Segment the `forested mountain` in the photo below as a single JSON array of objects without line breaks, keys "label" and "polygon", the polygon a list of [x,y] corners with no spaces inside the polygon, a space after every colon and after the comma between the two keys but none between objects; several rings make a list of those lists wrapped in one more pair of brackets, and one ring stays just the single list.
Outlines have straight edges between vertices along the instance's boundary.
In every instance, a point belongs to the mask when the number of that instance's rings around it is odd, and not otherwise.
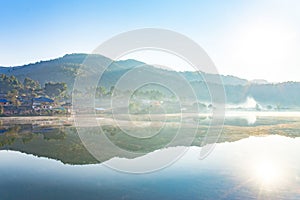
[{"label": "forested mountain", "polygon": [[[0,73],[8,75],[14,75],[18,80],[23,81],[26,76],[34,80],[37,80],[42,85],[46,82],[52,81],[55,82],[63,82],[67,83],[68,87],[72,88],[73,83],[75,76],[80,74],[79,69],[82,64],[88,55],[89,57],[89,61],[101,63],[105,62],[107,63],[111,62],[112,63],[109,67],[106,73],[104,78],[103,83],[107,86],[113,85],[114,80],[118,77],[125,73],[127,70],[141,65],[145,65],[145,63],[131,59],[127,60],[115,61],[114,62],[108,58],[100,55],[76,54],[68,54],[63,57],[47,61],[42,61],[35,63],[22,66],[10,67],[0,67]],[[248,83],[247,80],[232,76],[222,76],[223,84],[234,85],[244,85]],[[179,72],[190,81],[203,81],[202,77],[198,73],[194,72]],[[176,72],[160,69],[155,68],[149,65],[149,68],[153,68],[158,73],[168,74],[171,75]],[[210,74],[205,74],[207,79],[213,79],[212,77],[217,76]]]},{"label": "forested mountain", "polygon": [[[67,84],[69,91],[73,89],[74,80],[76,76],[84,76],[89,73],[94,73],[98,70],[97,67],[99,63],[111,63],[111,64],[104,73],[100,81],[100,85],[108,89],[116,84],[120,77],[122,77],[125,73],[134,68],[142,65],[146,68],[148,72],[147,76],[159,76],[164,77],[167,79],[172,79],[179,75],[178,73],[191,83],[200,99],[206,101],[210,100],[209,92],[203,78],[204,76],[206,81],[214,83],[214,80],[217,75],[200,72],[177,72],[154,67],[136,60],[114,61],[106,57],[99,55],[77,54],[69,54],[59,58],[47,61],[42,61],[35,63],[22,66],[12,67],[0,67],[0,74],[4,74],[15,77],[22,83],[27,76],[43,85],[48,82],[63,82]],[[253,97],[258,103],[265,104],[279,105],[283,107],[290,106],[300,107],[300,83],[296,82],[290,82],[274,84],[262,82],[250,81],[232,76],[225,76],[221,75],[227,98],[227,102],[232,103],[239,103],[245,101],[249,97]],[[89,55],[89,63],[83,63]],[[143,78],[142,76],[138,75],[134,78]],[[83,64],[91,66],[85,68]]]}]

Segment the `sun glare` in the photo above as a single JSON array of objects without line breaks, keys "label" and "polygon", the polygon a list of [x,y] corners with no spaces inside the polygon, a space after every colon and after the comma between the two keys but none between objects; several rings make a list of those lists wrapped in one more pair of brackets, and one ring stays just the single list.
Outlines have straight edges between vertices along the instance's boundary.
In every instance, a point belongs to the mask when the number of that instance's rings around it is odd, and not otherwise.
[{"label": "sun glare", "polygon": [[275,185],[279,183],[281,178],[282,178],[282,171],[280,167],[277,163],[271,162],[273,161],[263,160],[265,161],[257,162],[254,170],[255,176],[258,182],[266,186]]}]

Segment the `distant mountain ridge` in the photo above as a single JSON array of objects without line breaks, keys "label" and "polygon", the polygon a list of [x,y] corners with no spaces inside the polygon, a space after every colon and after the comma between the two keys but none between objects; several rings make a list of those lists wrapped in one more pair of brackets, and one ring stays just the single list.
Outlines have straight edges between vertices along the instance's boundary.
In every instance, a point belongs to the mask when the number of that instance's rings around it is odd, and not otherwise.
[{"label": "distant mountain ridge", "polygon": [[[163,76],[171,80],[175,75],[179,73],[191,83],[198,93],[199,98],[204,101],[210,101],[210,96],[205,81],[213,83],[218,75],[201,72],[194,72],[190,71],[180,72],[167,70],[155,67],[133,59],[116,61],[101,55],[91,54],[68,54],[62,57],[46,61],[42,61],[26,65],[13,67],[0,67],[0,74],[12,75],[22,81],[27,77],[37,80],[42,85],[47,82],[65,82],[68,86],[69,90],[72,90],[74,82],[76,76],[81,76],[87,73],[94,73],[97,69],[95,63],[112,63],[104,73],[100,81],[100,84],[108,88],[115,85],[119,78],[131,69],[141,65],[145,66],[150,73],[151,76]],[[290,82],[274,84],[266,82],[263,80],[250,81],[233,76],[228,76],[220,75],[223,82],[228,102],[235,103],[244,102],[250,95],[258,102],[262,104],[272,104],[273,106],[282,107],[292,106],[300,107],[300,82]],[[89,72],[84,71],[83,64],[87,57],[91,65],[95,65],[95,67],[91,67]],[[135,78],[143,78],[138,76]]]},{"label": "distant mountain ridge", "polygon": [[[82,64],[87,57],[94,56],[96,61],[101,61],[105,60],[113,63],[110,67],[110,71],[118,71],[127,70],[134,67],[141,65],[145,65],[145,63],[132,59],[127,60],[113,61],[106,57],[100,55],[80,54],[66,54],[65,56],[58,58],[50,60],[38,62],[21,66],[11,67],[0,67],[0,73],[8,75],[12,75],[16,76],[19,80],[23,80],[25,77],[29,77],[35,80],[37,80],[42,84],[48,81],[53,81],[66,82],[70,88],[73,83],[72,77],[73,79],[76,74],[76,71]],[[244,85],[248,83],[248,81],[234,76],[226,76],[220,75],[225,85]],[[193,72],[187,71],[185,72],[175,72],[178,73],[182,73],[184,77],[191,81],[203,81],[198,72]],[[209,81],[210,77],[217,76],[215,75],[202,72]],[[70,79],[69,79],[65,76],[70,76]]]}]

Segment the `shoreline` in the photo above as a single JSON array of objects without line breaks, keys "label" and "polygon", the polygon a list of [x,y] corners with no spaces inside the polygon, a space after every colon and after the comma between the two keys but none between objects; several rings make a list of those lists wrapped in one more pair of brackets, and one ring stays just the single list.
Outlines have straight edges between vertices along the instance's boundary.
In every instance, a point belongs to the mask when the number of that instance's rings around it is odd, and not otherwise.
[{"label": "shoreline", "polygon": [[[149,115],[147,114],[133,114],[129,115],[125,113],[121,113],[116,115],[106,114],[97,114],[93,115],[89,114],[80,114],[76,116],[74,114],[70,115],[44,116],[39,116],[35,115],[31,116],[0,116],[0,122],[1,120],[10,121],[17,121],[22,120],[29,121],[62,120],[74,121],[75,118],[80,118],[95,119],[99,118],[100,119],[114,119],[113,115],[114,116],[124,117],[129,116],[133,118],[138,118],[149,117]],[[300,117],[300,111],[236,111],[228,110],[224,112],[224,117],[241,117],[251,115],[249,116],[266,117]],[[151,116],[155,118],[168,117],[181,117],[179,116],[186,117],[211,117],[213,113],[169,113],[165,114],[151,114]],[[119,117],[115,117],[116,120]]]},{"label": "shoreline", "polygon": [[39,116],[33,115],[35,116],[8,116],[0,117],[0,120],[18,120],[22,119],[23,120],[25,119],[29,121],[40,120],[46,120],[53,119],[51,120],[59,119],[63,119],[74,118],[71,116]]},{"label": "shoreline", "polygon": [[[174,113],[172,114],[154,114],[149,117],[149,115],[142,114],[140,115],[130,115],[129,118],[127,114],[118,114],[117,116],[104,114],[88,115],[81,115],[73,116],[75,115],[63,116],[20,116],[0,117],[0,125],[20,124],[29,124],[45,126],[72,126],[76,125],[82,127],[86,127],[104,125],[109,125],[127,127],[127,128],[136,127],[141,128],[150,126],[156,127],[160,127],[163,125],[174,127],[182,126],[184,123],[184,127],[191,127],[195,126],[193,118],[208,118],[202,120],[208,120],[212,117],[211,113]],[[267,112],[239,111],[227,111],[224,116],[226,119],[239,118],[244,119],[248,121],[256,121],[256,119],[261,117],[272,118],[293,118],[299,120],[300,118],[300,111],[288,112],[277,112],[271,111]],[[169,120],[165,121],[166,116]]]},{"label": "shoreline", "polygon": [[27,124],[46,125],[58,125],[56,126],[65,125],[72,125],[74,122],[74,118],[71,116],[12,116],[8,117],[0,117],[0,124]]}]

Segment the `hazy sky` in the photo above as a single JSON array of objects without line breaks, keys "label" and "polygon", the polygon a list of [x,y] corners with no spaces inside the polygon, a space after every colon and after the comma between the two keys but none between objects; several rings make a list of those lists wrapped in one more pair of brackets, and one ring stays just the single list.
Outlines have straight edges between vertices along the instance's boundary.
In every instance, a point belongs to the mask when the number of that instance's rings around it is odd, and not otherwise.
[{"label": "hazy sky", "polygon": [[265,79],[271,81],[285,81],[289,80],[300,81],[300,1],[296,0],[255,0],[203,1],[199,0],[191,1],[160,0],[142,1],[96,1],[25,0],[0,0],[0,66],[9,66],[20,65],[61,56],[67,53],[82,52],[89,53],[102,42],[117,34],[134,29],[150,27],[169,29],[184,34],[202,46],[214,61],[220,73],[234,75],[249,79]]}]

